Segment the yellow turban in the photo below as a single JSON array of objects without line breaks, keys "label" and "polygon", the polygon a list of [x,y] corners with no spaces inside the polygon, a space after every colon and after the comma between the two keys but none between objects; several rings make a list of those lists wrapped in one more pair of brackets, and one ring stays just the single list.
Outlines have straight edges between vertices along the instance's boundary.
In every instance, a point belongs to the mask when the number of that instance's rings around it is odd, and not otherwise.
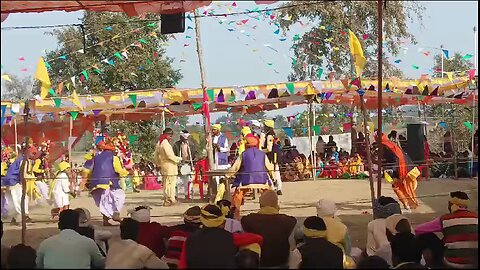
[{"label": "yellow turban", "polygon": [[214,124],[213,126],[212,124],[212,129],[218,129],[216,130],[221,131],[221,125],[219,124]]},{"label": "yellow turban", "polygon": [[241,132],[243,136],[247,136],[248,134],[252,133],[251,129],[249,128],[251,127],[245,126],[244,126],[241,131]]},{"label": "yellow turban", "polygon": [[[201,210],[200,220],[203,226],[212,228],[221,226],[225,221],[225,216],[217,205],[210,204],[203,207]],[[208,205],[209,206],[214,206],[209,208],[212,209],[213,207],[217,208],[219,213],[212,213],[207,210]]]},{"label": "yellow turban", "polygon": [[58,166],[60,172],[62,172],[69,168],[70,168],[70,164],[68,162],[64,161],[63,161],[59,163]]},{"label": "yellow turban", "polygon": [[85,160],[89,160],[93,159],[93,153],[87,153],[84,157]]},{"label": "yellow turban", "polygon": [[274,120],[266,119],[268,120],[264,120],[264,125],[271,128],[274,128]]}]

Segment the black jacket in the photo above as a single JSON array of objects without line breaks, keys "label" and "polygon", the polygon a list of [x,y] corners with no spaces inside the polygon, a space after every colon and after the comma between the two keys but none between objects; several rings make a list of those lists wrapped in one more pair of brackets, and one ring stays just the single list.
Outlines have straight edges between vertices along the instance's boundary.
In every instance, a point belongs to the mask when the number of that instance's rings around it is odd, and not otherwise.
[{"label": "black jacket", "polygon": [[[190,148],[190,150],[192,157],[192,161],[196,161],[195,160],[197,157],[197,147],[194,141],[190,139],[188,139]],[[181,157],[181,142],[179,139],[178,141],[174,143],[173,148],[175,155]]]}]

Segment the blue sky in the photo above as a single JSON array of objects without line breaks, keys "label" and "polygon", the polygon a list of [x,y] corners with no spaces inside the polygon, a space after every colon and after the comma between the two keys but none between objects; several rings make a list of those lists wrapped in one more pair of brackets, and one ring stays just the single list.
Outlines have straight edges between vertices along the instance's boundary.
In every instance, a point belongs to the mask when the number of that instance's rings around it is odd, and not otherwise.
[{"label": "blue sky", "polygon": [[[285,82],[291,70],[291,53],[292,37],[296,34],[301,34],[308,28],[304,28],[297,23],[287,34],[275,34],[276,26],[269,24],[268,20],[257,21],[244,15],[227,17],[224,23],[220,24],[218,18],[201,18],[202,46],[208,86],[237,86],[255,84]],[[433,54],[439,53],[427,47],[438,47],[442,45],[452,53],[456,52],[475,55],[473,29],[478,20],[478,1],[441,1],[437,2],[421,2],[426,7],[422,26],[417,22],[409,23],[409,31],[415,35],[419,45],[404,44],[408,49],[405,55],[404,51],[392,59],[403,59],[399,66],[408,77],[418,77],[423,73],[427,73],[433,64]],[[2,74],[16,74],[22,76],[32,76],[39,57],[43,55],[42,51],[55,49],[57,46],[55,38],[44,34],[48,29],[31,29],[27,30],[1,30],[1,54]],[[168,55],[175,58],[174,65],[182,70],[184,77],[177,87],[200,87],[200,78],[193,29],[186,33],[177,35],[177,40],[172,39],[167,49]],[[11,14],[1,27],[78,23],[81,12],[49,12],[34,14]],[[227,30],[227,23],[231,20],[239,21],[244,19],[250,19],[246,26],[235,26],[235,31],[231,32]],[[232,12],[255,8],[254,2],[237,2],[237,7],[230,7]],[[225,5],[231,5],[232,1],[224,1],[221,8],[214,4],[210,5],[214,12],[226,11]],[[428,57],[418,51],[419,47],[431,52]],[[192,21],[186,20],[186,26],[194,26]],[[415,64],[421,68],[417,71],[411,67]],[[256,29],[251,29],[252,25],[257,25]],[[24,57],[25,61],[20,61],[19,57]],[[284,36],[286,41],[279,41]],[[188,34],[192,39],[185,38]],[[183,44],[190,44],[186,48]],[[20,71],[26,67],[27,71]]]}]

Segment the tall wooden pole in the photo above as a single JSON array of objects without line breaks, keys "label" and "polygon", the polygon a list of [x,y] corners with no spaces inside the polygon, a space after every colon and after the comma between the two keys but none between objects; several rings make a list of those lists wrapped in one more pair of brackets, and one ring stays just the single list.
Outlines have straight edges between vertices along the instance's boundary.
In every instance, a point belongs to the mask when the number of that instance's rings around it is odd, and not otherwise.
[{"label": "tall wooden pole", "polygon": [[25,173],[29,166],[28,167],[29,162],[27,154],[28,148],[29,138],[29,134],[28,123],[30,110],[29,105],[28,99],[25,103],[24,110],[25,137],[25,146],[22,151],[23,159],[22,164],[20,169],[20,173],[19,177],[21,182],[22,187],[21,204],[21,224],[22,228],[21,235],[21,241],[25,246],[26,240],[26,215],[25,210],[26,188],[26,183],[27,179],[26,178]]},{"label": "tall wooden pole", "polygon": [[69,137],[67,142],[68,144],[68,148],[69,162],[71,166],[73,164],[72,157],[72,144],[71,146],[70,141],[73,135],[73,118],[70,114],[69,125]]},{"label": "tall wooden pole", "polygon": [[14,120],[13,118],[14,124],[14,129],[15,135],[14,139],[15,143],[15,152],[17,155],[17,157],[19,153],[18,152],[18,137],[17,126],[17,122],[16,117]]},{"label": "tall wooden pole", "polygon": [[202,51],[201,44],[200,24],[198,16],[199,16],[198,10],[195,10],[194,14],[195,16],[195,29],[196,41],[197,53],[199,65],[201,81],[201,86],[203,90],[203,96],[204,102],[203,111],[204,127],[206,138],[206,145],[207,155],[209,162],[209,168],[214,169],[213,149],[212,144],[212,138],[211,133],[209,112],[208,108],[209,108],[208,100],[206,90],[205,73],[204,68]]},{"label": "tall wooden pole", "polygon": [[[367,119],[367,115],[364,103],[363,96],[364,95],[359,95],[360,99],[361,108],[363,117],[363,122],[365,139],[365,143],[367,159],[369,176],[370,192],[371,194],[372,208],[375,197],[373,178],[373,164],[371,156],[370,147],[370,137],[368,129]],[[360,146],[356,145],[358,146],[356,147],[362,147]]]},{"label": "tall wooden pole", "polygon": [[377,91],[378,95],[377,97],[378,111],[377,115],[378,121],[377,127],[378,131],[377,139],[378,151],[378,168],[377,191],[377,198],[381,196],[382,174],[382,160],[383,154],[382,135],[382,108],[383,110],[382,97],[383,90],[382,83],[382,78],[383,74],[382,65],[383,49],[382,45],[383,39],[383,0],[378,0],[377,13],[378,11],[378,86]]}]

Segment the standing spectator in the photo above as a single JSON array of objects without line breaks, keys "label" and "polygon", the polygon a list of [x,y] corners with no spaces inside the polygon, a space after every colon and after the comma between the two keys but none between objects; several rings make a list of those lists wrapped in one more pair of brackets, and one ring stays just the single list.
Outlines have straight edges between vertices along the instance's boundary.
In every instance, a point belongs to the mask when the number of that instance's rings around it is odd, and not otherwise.
[{"label": "standing spectator", "polygon": [[406,152],[408,150],[407,147],[408,146],[407,142],[407,138],[403,135],[399,135],[397,144],[399,144],[400,148],[404,151]]},{"label": "standing spectator", "polygon": [[36,251],[32,247],[21,244],[16,245],[11,248],[6,261],[7,269],[36,269]]},{"label": "standing spectator", "polygon": [[[279,213],[278,196],[273,190],[266,190],[261,196],[259,200],[260,204],[260,212],[248,214],[241,219],[242,226],[245,232],[249,232],[261,235],[263,237],[262,254],[260,260],[260,267],[279,267],[283,268],[288,267],[288,263],[289,253],[295,249],[294,230],[297,221],[294,217]],[[275,227],[271,225],[275,223]]]},{"label": "standing spectator", "polygon": [[316,144],[316,150],[318,156],[319,154],[322,159],[325,158],[325,147],[326,145],[322,137],[320,136],[318,136],[318,140]]},{"label": "standing spectator", "polygon": [[437,218],[429,222],[416,226],[415,231],[417,235],[428,233],[443,233],[443,241],[446,247],[444,256],[447,266],[458,268],[471,268],[473,265],[473,260],[478,252],[478,214],[469,210],[468,207],[470,199],[466,193],[460,191],[450,193],[450,199],[448,203],[448,209],[450,213]]},{"label": "standing spectator", "polygon": [[[341,248],[327,240],[327,226],[321,217],[313,216],[307,218],[304,222],[303,232],[305,236],[305,241],[302,245],[298,247],[298,251],[301,257],[300,267],[298,268],[304,269],[343,269],[343,252]],[[292,268],[297,268],[293,264]]]},{"label": "standing spectator", "polygon": [[430,147],[426,136],[425,135],[423,136],[424,140],[424,166],[423,171],[424,175],[428,180],[429,176],[429,172],[431,155]]},{"label": "standing spectator", "polygon": [[391,141],[397,144],[399,144],[399,138],[397,134],[398,134],[396,130],[392,130],[388,135],[387,138]]},{"label": "standing spectator", "polygon": [[327,155],[332,153],[333,147],[337,147],[337,145],[332,135],[330,135],[329,138],[329,140],[326,145],[326,153]]},{"label": "standing spectator", "polygon": [[76,211],[68,209],[60,213],[58,226],[60,230],[60,233],[45,240],[41,243],[37,251],[36,265],[38,269],[51,269],[72,268],[89,269],[92,267],[99,268],[103,267],[105,258],[103,257],[94,241],[87,237],[80,235],[77,231],[79,224],[79,215]]},{"label": "standing spectator", "polygon": [[427,267],[421,266],[420,262],[422,258],[422,253],[419,247],[414,235],[410,232],[402,232],[397,234],[393,237],[391,242],[392,260],[392,266],[396,269],[427,269]]},{"label": "standing spectator", "polygon": [[182,158],[175,155],[171,146],[170,141],[173,136],[173,130],[169,128],[166,128],[163,133],[160,137],[158,144],[156,146],[154,155],[156,164],[159,168],[162,176],[164,193],[164,206],[171,206],[176,203],[175,192],[176,185],[178,172],[178,168],[177,164],[181,162]]},{"label": "standing spectator", "polygon": [[189,174],[183,175],[182,172],[181,167],[186,166],[190,167],[190,172],[193,172],[193,163],[197,156],[197,152],[195,143],[191,140],[189,132],[186,130],[182,130],[180,134],[180,139],[174,143],[173,148],[175,155],[183,158],[179,165],[179,169],[180,175],[179,174],[180,181],[177,182],[176,193],[178,198],[179,186],[183,184],[185,199],[190,199],[190,196],[193,192],[192,176]]},{"label": "standing spectator", "polygon": [[168,265],[157,257],[153,251],[146,247],[136,242],[140,227],[140,223],[133,219],[129,218],[125,218],[121,221],[120,228],[120,232],[121,240],[114,243],[107,254],[105,265],[105,269],[142,269],[146,268],[155,269],[169,269]]},{"label": "standing spectator", "polygon": [[164,226],[157,222],[151,222],[151,216],[150,212],[151,208],[146,201],[133,209],[129,209],[130,217],[139,223],[139,231],[136,239],[135,239],[137,243],[144,246],[148,248],[154,252],[158,258],[162,258],[165,253],[165,244],[164,239],[168,239],[171,230],[166,226]]},{"label": "standing spectator", "polygon": [[[365,136],[362,132],[359,132],[358,135],[357,142],[356,140],[357,148],[357,153],[361,156],[363,160],[366,160],[366,156],[367,146]],[[353,154],[353,151],[352,152]]]}]

